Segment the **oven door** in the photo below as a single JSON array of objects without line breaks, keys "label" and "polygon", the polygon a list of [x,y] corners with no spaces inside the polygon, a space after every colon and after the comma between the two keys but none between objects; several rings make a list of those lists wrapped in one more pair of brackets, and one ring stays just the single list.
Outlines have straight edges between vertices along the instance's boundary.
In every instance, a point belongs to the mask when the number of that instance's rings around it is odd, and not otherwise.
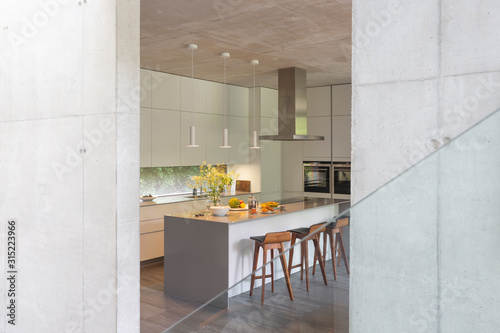
[{"label": "oven door", "polygon": [[304,178],[304,192],[326,193],[330,193],[331,166],[331,164],[312,162],[306,162],[303,164]]},{"label": "oven door", "polygon": [[351,170],[350,166],[333,166],[333,194],[350,194],[351,180]]}]

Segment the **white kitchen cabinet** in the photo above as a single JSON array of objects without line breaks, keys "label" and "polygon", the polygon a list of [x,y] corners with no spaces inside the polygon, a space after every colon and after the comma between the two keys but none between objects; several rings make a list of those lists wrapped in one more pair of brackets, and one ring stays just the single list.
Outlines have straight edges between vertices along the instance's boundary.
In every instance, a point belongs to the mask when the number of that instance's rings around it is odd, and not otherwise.
[{"label": "white kitchen cabinet", "polygon": [[332,86],[332,115],[334,116],[351,115],[351,99],[352,93],[350,83],[345,85],[340,85]]},{"label": "white kitchen cabinet", "polygon": [[229,98],[228,105],[228,115],[249,117],[249,89],[244,87],[229,85],[228,88],[228,94]]},{"label": "white kitchen cabinet", "polygon": [[152,75],[150,70],[140,69],[140,106],[143,107],[151,107],[151,99],[152,79]]},{"label": "white kitchen cabinet", "polygon": [[152,167],[175,166],[180,166],[180,111],[173,111],[152,109],[152,154],[151,165]]},{"label": "white kitchen cabinet", "polygon": [[152,72],[152,80],[154,83],[152,87],[152,108],[168,110],[180,110],[181,90],[181,85],[180,76],[153,71]]},{"label": "white kitchen cabinet", "polygon": [[229,149],[228,164],[249,164],[249,117],[244,117],[228,116],[228,120],[229,144],[232,147]]},{"label": "white kitchen cabinet", "polygon": [[322,87],[307,88],[307,117],[324,116],[331,116],[331,86],[325,86]]},{"label": "white kitchen cabinet", "polygon": [[206,112],[213,114],[224,114],[225,101],[224,96],[225,98],[224,91],[224,85],[220,83],[207,81],[206,84]]},{"label": "white kitchen cabinet", "polygon": [[[207,81],[198,79],[193,79],[192,86],[193,93],[191,94],[191,77],[181,77],[181,91],[180,89],[181,94],[180,111],[192,111],[200,113],[205,113],[207,108]],[[191,97],[193,101],[193,108],[191,105]]]},{"label": "white kitchen cabinet", "polygon": [[303,146],[303,160],[329,161],[331,154],[331,116],[322,116],[320,117],[308,117],[307,124],[308,130],[308,134],[313,135],[317,135],[324,136],[324,141],[304,141]]},{"label": "white kitchen cabinet", "polygon": [[152,122],[151,120],[152,116],[152,112],[150,108],[141,108],[140,111],[140,167],[151,167],[151,150],[152,146],[151,144],[152,126]]},{"label": "white kitchen cabinet", "polygon": [[332,146],[333,152],[332,156],[334,161],[350,161],[351,155],[351,118],[350,114],[345,116],[336,116],[332,117]]},{"label": "white kitchen cabinet", "polygon": [[258,99],[260,93],[260,111],[261,117],[278,118],[278,91],[274,89],[264,88],[260,88],[259,92],[258,90],[256,98]]},{"label": "white kitchen cabinet", "polygon": [[[207,163],[214,164],[227,164],[228,160],[228,149],[223,149],[219,148],[222,144],[223,133],[224,125],[224,116],[220,115],[212,114],[206,114],[206,131],[207,159]],[[231,139],[231,132],[228,137]]]},{"label": "white kitchen cabinet", "polygon": [[164,214],[178,214],[194,210],[193,207],[192,201],[168,204],[151,206],[140,207],[140,260],[143,261],[164,256]]},{"label": "white kitchen cabinet", "polygon": [[[206,114],[201,113],[181,112],[181,121],[180,130],[181,134],[180,145],[180,165],[187,166],[199,165],[206,161],[207,157],[206,130]],[[190,142],[190,127],[192,123],[195,127],[196,137],[196,144],[200,146],[196,148],[190,148],[186,147]]]}]

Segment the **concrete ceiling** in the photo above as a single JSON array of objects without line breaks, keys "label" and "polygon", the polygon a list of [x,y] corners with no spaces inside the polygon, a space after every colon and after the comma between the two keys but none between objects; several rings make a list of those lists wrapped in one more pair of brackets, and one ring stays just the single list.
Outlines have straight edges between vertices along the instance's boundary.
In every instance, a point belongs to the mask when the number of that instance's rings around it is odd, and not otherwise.
[{"label": "concrete ceiling", "polygon": [[288,67],[300,67],[307,70],[307,87],[351,83],[351,12],[352,0],[171,0],[141,0],[141,67],[164,72],[186,76],[191,76],[191,51],[186,48],[187,44],[194,43],[198,45],[198,50],[194,52],[194,77],[219,82],[224,82],[224,61],[219,54],[228,51],[231,55],[227,62],[227,83],[249,87],[253,86],[253,65],[249,64],[252,59],[258,59],[260,64],[256,66],[256,86],[277,88],[277,69]]}]

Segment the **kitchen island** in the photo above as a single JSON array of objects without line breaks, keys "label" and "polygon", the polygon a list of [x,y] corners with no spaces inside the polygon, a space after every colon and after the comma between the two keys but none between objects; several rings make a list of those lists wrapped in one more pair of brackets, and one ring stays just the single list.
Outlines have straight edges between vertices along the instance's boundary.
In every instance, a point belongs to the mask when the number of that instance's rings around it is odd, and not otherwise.
[{"label": "kitchen island", "polygon": [[[250,287],[250,279],[237,283],[249,275],[252,269],[254,243],[249,237],[307,226],[324,221],[329,221],[341,211],[340,206],[349,202],[342,199],[302,198],[293,202],[285,204],[285,211],[277,211],[273,214],[250,214],[248,210],[236,211],[229,211],[227,215],[222,217],[213,216],[205,211],[184,213],[175,215],[164,215],[164,279],[165,293],[183,298],[202,302],[206,302],[232,286],[228,292],[217,298],[213,305],[227,307],[229,297],[248,291]],[[275,268],[275,280],[284,276],[279,263]],[[313,253],[312,248],[309,252],[311,265]],[[293,263],[299,263],[298,254]],[[256,287],[260,286],[260,281],[256,281]]]}]

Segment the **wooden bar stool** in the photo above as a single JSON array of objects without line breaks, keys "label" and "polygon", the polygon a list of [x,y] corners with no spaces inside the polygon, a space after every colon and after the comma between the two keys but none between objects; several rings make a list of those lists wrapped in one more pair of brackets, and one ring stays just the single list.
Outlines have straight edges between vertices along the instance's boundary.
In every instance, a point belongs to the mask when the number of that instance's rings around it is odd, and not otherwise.
[{"label": "wooden bar stool", "polygon": [[[274,250],[277,249],[279,253],[282,267],[284,273],[290,299],[293,301],[293,295],[285,256],[283,254],[284,251],[283,242],[290,241],[291,236],[289,231],[277,232],[268,233],[263,236],[254,236],[249,238],[255,241],[253,268],[253,272],[251,279],[250,296],[254,295],[253,294],[254,283],[256,278],[262,278],[262,290],[261,305],[264,305],[265,282],[265,278],[269,277],[271,278],[272,292],[274,292],[274,267],[273,263],[274,255]],[[260,276],[256,276],[255,272],[257,268],[259,250],[262,246],[263,252],[263,258],[262,273]],[[267,250],[271,250],[271,274],[266,275],[266,268]]]},{"label": "wooden bar stool", "polygon": [[[350,274],[349,266],[346,254],[345,249],[343,238],[343,228],[349,224],[349,217],[339,217],[335,223],[331,223],[327,225],[324,232],[323,243],[323,255],[319,261],[325,265],[326,261],[326,250],[327,238],[329,235],[329,241],[332,257],[332,262],[334,274],[334,278],[336,281],[337,275],[336,267],[340,265],[340,256],[342,256],[346,269],[347,273]],[[313,271],[313,275],[315,274],[316,262],[317,258],[316,253],[314,259]],[[335,262],[337,253],[339,257],[337,264]],[[335,241],[333,240],[335,235]]]},{"label": "wooden bar stool", "polygon": [[[301,281],[303,278],[303,271],[305,266],[307,292],[309,291],[308,260],[308,248],[307,243],[309,242],[302,240],[308,237],[310,238],[307,240],[312,240],[315,248],[315,256],[322,257],[319,242],[319,235],[321,231],[324,231],[326,222],[323,222],[318,224],[313,225],[308,228],[301,228],[289,230],[292,234],[289,261],[290,259],[289,276],[292,268],[299,267],[301,268]],[[300,264],[294,265],[293,264],[294,245],[297,239],[301,240],[301,259]],[[325,285],[327,285],[326,273],[325,272],[324,263],[321,261],[319,261]]]}]

